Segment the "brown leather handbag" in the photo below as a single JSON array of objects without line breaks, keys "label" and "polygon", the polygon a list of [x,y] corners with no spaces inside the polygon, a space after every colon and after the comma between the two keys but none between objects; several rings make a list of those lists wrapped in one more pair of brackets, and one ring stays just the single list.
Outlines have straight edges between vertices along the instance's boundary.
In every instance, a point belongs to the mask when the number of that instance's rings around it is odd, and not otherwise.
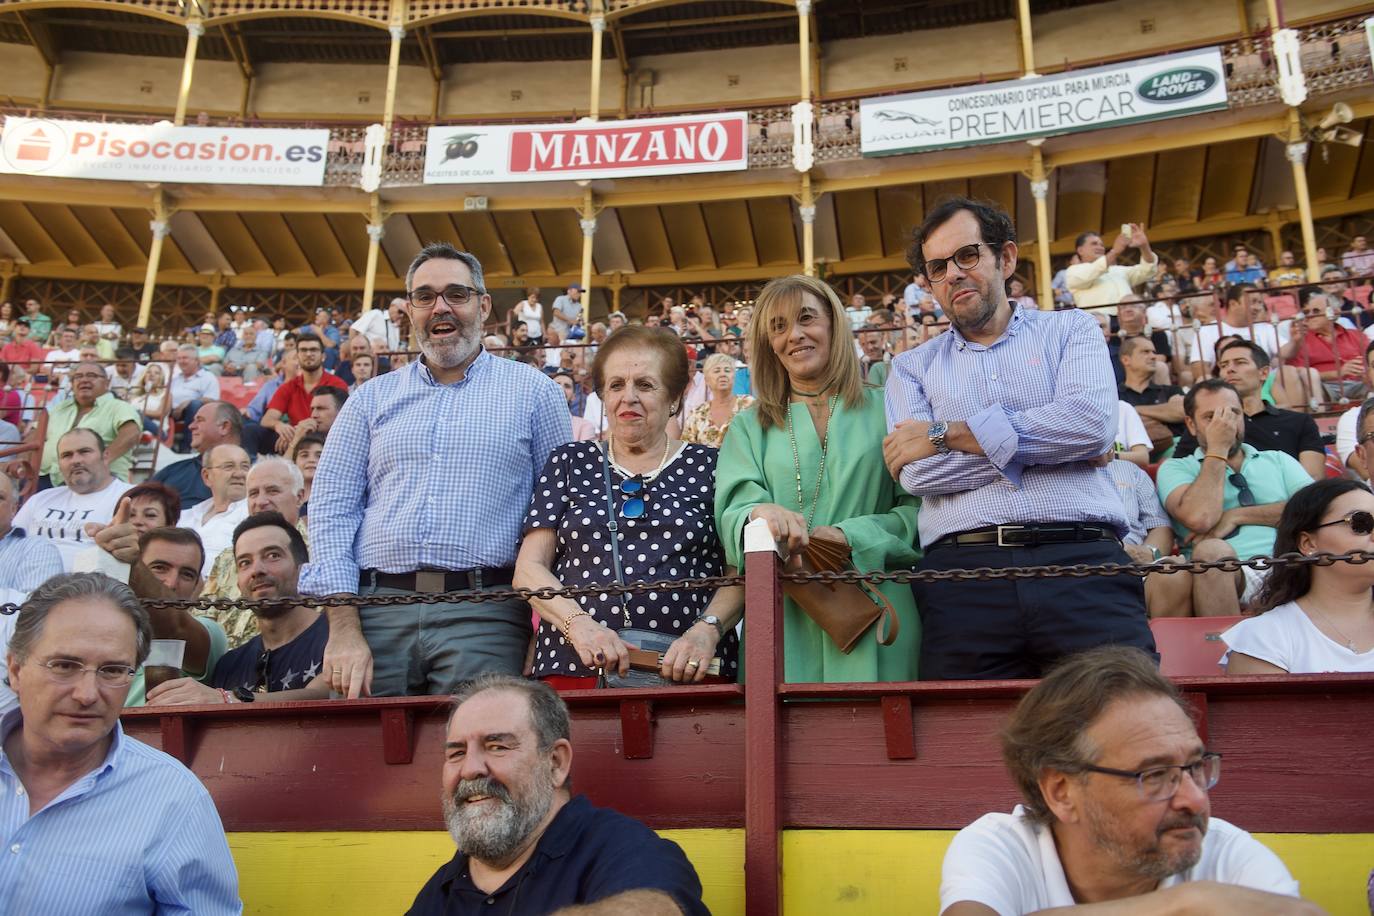
[{"label": "brown leather handbag", "polygon": [[[783,580],[783,590],[829,637],[842,652],[848,654],[870,627],[879,624],[876,636],[879,645],[891,646],[899,634],[899,620],[894,607],[882,593],[866,583],[828,582],[817,581],[803,582]],[[819,572],[840,572],[853,569],[850,546],[845,541],[812,535],[804,552],[807,561],[811,568]]]}]

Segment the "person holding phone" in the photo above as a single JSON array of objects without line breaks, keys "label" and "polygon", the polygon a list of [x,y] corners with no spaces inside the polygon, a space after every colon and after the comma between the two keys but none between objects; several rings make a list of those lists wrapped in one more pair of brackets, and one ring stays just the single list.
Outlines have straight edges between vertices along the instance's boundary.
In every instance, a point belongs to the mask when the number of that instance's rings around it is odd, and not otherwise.
[{"label": "person holding phone", "polygon": [[[1066,274],[1066,286],[1078,308],[1107,307],[1105,311],[1114,315],[1116,303],[1130,294],[1142,292],[1145,285],[1154,277],[1159,265],[1159,258],[1152,250],[1147,236],[1141,224],[1122,224],[1121,232],[1108,249],[1100,234],[1089,232],[1081,233],[1076,239],[1075,248],[1079,263],[1068,266]],[[1132,266],[1121,265],[1119,260],[1129,247],[1137,249],[1140,255],[1139,262]]]}]

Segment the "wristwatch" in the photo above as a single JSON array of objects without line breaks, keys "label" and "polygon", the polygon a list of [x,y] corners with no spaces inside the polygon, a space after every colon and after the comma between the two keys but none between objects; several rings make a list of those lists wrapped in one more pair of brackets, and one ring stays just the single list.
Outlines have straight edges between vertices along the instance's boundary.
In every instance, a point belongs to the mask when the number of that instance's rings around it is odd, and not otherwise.
[{"label": "wristwatch", "polygon": [[949,425],[947,421],[934,421],[928,429],[928,437],[931,444],[935,449],[937,454],[943,455],[947,455],[951,453],[951,449],[946,445],[946,437]]},{"label": "wristwatch", "polygon": [[241,703],[251,703],[255,701],[256,694],[251,690],[243,686],[237,686],[232,691],[233,696]]},{"label": "wristwatch", "polygon": [[714,615],[706,614],[697,617],[694,623],[703,622],[707,623],[715,628],[720,636],[725,636],[725,628],[720,618]]}]

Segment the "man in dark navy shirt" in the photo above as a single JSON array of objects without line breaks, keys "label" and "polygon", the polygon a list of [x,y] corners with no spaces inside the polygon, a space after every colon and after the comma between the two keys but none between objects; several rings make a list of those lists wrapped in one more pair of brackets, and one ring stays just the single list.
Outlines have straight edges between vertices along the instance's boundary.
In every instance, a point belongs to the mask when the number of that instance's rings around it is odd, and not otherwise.
[{"label": "man in dark navy shirt", "polygon": [[629,817],[593,806],[584,796],[571,797],[570,772],[573,757],[566,706],[548,684],[489,673],[471,682],[456,694],[448,727],[443,776],[444,815],[459,852],[424,885],[409,912],[412,916],[478,913],[490,916],[545,916],[574,906],[579,914],[670,916],[707,914],[696,872],[680,848]]},{"label": "man in dark navy shirt", "polygon": [[[328,632],[327,618],[317,608],[304,605],[269,607],[253,606],[260,633],[245,644],[226,653],[214,667],[208,686],[189,678],[174,680],[156,690],[150,698],[151,705],[182,705],[322,699],[329,698],[328,679],[320,673]],[[250,599],[296,598],[299,570],[307,558],[306,546],[299,530],[276,511],[251,515],[235,528],[232,544],[241,594]]]},{"label": "man in dark navy shirt", "polygon": [[[189,428],[191,449],[196,453],[192,458],[165,466],[153,476],[153,480],[170,486],[180,494],[183,506],[191,506],[211,497],[211,492],[203,477],[203,457],[214,447],[221,444],[242,445],[243,415],[233,405],[223,401],[206,401],[191,420]],[[244,445],[251,459],[254,453]]]}]

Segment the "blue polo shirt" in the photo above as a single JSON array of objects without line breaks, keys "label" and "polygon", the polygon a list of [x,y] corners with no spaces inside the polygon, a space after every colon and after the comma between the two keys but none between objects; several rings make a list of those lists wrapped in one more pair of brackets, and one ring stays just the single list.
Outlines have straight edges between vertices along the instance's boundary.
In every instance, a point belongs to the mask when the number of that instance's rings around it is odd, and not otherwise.
[{"label": "blue polo shirt", "polygon": [[614,811],[595,807],[580,794],[564,805],[544,832],[529,860],[496,891],[488,895],[473,884],[468,871],[468,857],[461,852],[437,871],[416,898],[407,916],[453,916],[457,914],[482,914],[486,916],[542,916],[576,904],[588,904],[632,890],[658,890],[671,896],[686,916],[710,916],[701,899],[701,884],[689,860],[676,843],[662,838],[638,821]]}]

